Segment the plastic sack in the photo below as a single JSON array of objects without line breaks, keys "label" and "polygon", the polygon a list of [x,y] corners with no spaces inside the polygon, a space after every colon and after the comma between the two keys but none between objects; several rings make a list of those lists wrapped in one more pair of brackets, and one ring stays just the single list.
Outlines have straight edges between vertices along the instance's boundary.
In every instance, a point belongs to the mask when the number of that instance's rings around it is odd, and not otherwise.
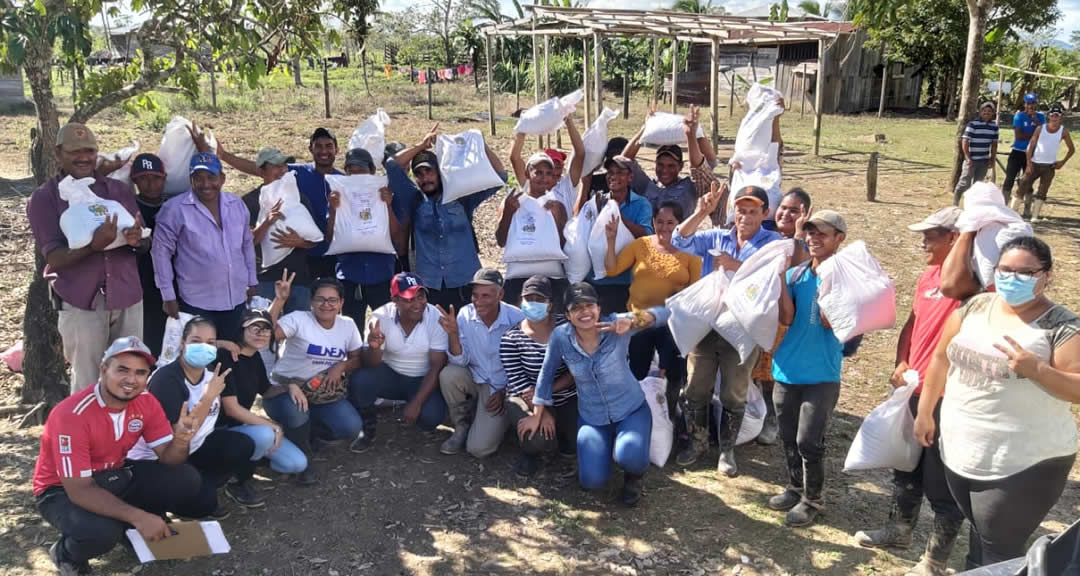
[{"label": "plastic sack", "polygon": [[589,252],[589,242],[590,234],[597,217],[597,211],[594,202],[587,202],[576,216],[570,219],[564,227],[564,253],[567,257],[566,266],[566,275],[570,283],[576,283],[584,280],[592,268],[592,261]]},{"label": "plastic sack", "polygon": [[[914,418],[909,408],[909,402],[918,386],[918,374],[914,370],[904,374],[906,385],[895,389],[886,401],[873,409],[863,421],[848,451],[843,468],[845,472],[874,469],[893,469],[909,472],[915,469],[921,456],[922,446],[915,440],[913,430]],[[914,376],[908,376],[914,371]]]},{"label": "plastic sack", "polygon": [[130,176],[134,158],[139,150],[140,144],[138,140],[133,140],[131,146],[119,150],[110,154],[99,154],[99,161],[104,160],[123,160],[124,164],[116,170],[110,173],[107,177],[113,179],[129,184],[133,183]]},{"label": "plastic sack", "polygon": [[[767,410],[766,402],[772,400],[765,398],[761,389],[755,382],[751,382],[747,391],[747,400],[743,420],[736,438],[735,445],[743,445],[756,439],[760,434],[763,428]],[[717,423],[722,420],[722,378],[718,372],[715,384],[712,404],[714,409],[713,413]],[[717,430],[718,441],[722,429],[718,425]]]},{"label": "plastic sack", "polygon": [[505,184],[488,160],[483,136],[479,130],[473,129],[454,135],[440,135],[437,140],[435,153],[439,161],[439,169],[443,188],[442,201],[445,205],[468,195],[493,188],[500,188]]},{"label": "plastic sack", "polygon": [[[655,112],[646,119],[641,139],[641,143],[657,146],[680,144],[687,144],[684,128],[685,124],[685,116],[663,112]],[[704,137],[703,129],[699,123],[695,137],[700,138]]]},{"label": "plastic sack", "polygon": [[567,259],[561,245],[555,218],[543,205],[544,199],[537,199],[526,194],[520,196],[518,209],[512,217],[502,260],[506,263],[517,262],[531,262],[557,260],[561,261]]},{"label": "plastic sack", "polygon": [[585,157],[581,174],[591,174],[601,166],[607,150],[608,140],[608,132],[607,127],[608,123],[618,117],[619,112],[605,107],[600,114],[582,136]]},{"label": "plastic sack", "polygon": [[377,108],[376,112],[363,121],[352,134],[348,143],[349,149],[361,148],[369,152],[376,166],[381,166],[385,150],[385,142],[386,126],[390,126],[391,118],[382,108]]},{"label": "plastic sack", "polygon": [[713,323],[720,315],[723,309],[722,299],[729,284],[729,278],[721,271],[714,271],[667,299],[665,305],[669,310],[668,326],[676,345],[683,356],[687,356],[694,348],[713,328]]},{"label": "plastic sack", "polygon": [[648,377],[639,382],[652,415],[652,428],[649,447],[649,462],[662,469],[671,453],[674,439],[674,425],[669,416],[666,393],[666,380],[658,377]]},{"label": "plastic sack", "polygon": [[562,97],[556,97],[540,103],[522,112],[514,128],[514,132],[530,135],[545,135],[556,131],[563,125],[565,118],[576,110],[576,106],[584,97],[584,92],[579,89]]},{"label": "plastic sack", "polygon": [[156,366],[160,367],[170,363],[178,357],[182,341],[182,334],[184,327],[194,316],[184,312],[180,312],[178,318],[167,316],[163,335],[161,353],[157,360]]},{"label": "plastic sack", "polygon": [[756,342],[747,329],[742,325],[726,305],[722,309],[722,313],[712,322],[712,329],[716,331],[722,339],[728,342],[739,355],[741,364],[745,363],[757,346]]},{"label": "plastic sack", "polygon": [[995,223],[1007,224],[1014,223],[1022,223],[1023,219],[1020,215],[1006,205],[1001,191],[995,184],[988,182],[979,182],[972,185],[963,195],[964,208],[956,222],[957,229],[962,233],[969,232],[976,232],[989,225]]},{"label": "plastic sack", "polygon": [[1006,224],[997,222],[992,223],[980,229],[975,237],[973,249],[973,267],[982,285],[988,287],[994,284],[994,272],[1002,248],[1006,243],[1015,238],[1034,235],[1032,227],[1026,222],[1021,221]]},{"label": "plastic sack", "polygon": [[633,235],[621,220],[621,214],[618,204],[613,200],[609,200],[598,215],[595,225],[591,229],[588,244],[589,253],[592,261],[594,279],[601,279],[606,277],[605,257],[608,243],[606,232],[606,225],[613,218],[619,218],[618,228],[615,241],[615,250],[616,256],[634,240]]},{"label": "plastic sack", "polygon": [[269,268],[281,261],[295,249],[290,247],[280,246],[273,241],[274,232],[286,232],[289,227],[305,240],[312,242],[319,242],[323,240],[323,234],[314,221],[310,212],[302,205],[294,171],[288,171],[282,177],[268,185],[262,187],[259,197],[259,211],[257,220],[260,224],[265,221],[274,205],[280,201],[284,219],[273,223],[260,244],[262,258],[261,263],[263,269]]},{"label": "plastic sack", "polygon": [[12,372],[21,373],[24,354],[23,345],[23,340],[18,340],[14,345],[0,354],[0,361],[3,361]]},{"label": "plastic sack", "polygon": [[735,212],[734,206],[736,193],[744,187],[752,185],[764,189],[769,199],[769,205],[766,219],[774,221],[776,212],[783,197],[782,184],[782,172],[779,162],[779,145],[771,142],[768,146],[768,153],[764,161],[757,164],[742,164],[739,169],[732,171],[731,182],[731,193],[728,199],[727,224],[733,224]]},{"label": "plastic sack", "polygon": [[746,103],[749,110],[740,123],[730,163],[738,163],[751,170],[768,163],[769,149],[772,142],[772,129],[773,119],[785,111],[778,103],[782,96],[777,90],[754,83],[747,92]]},{"label": "plastic sack", "polygon": [[390,235],[389,220],[389,208],[381,198],[380,189],[387,186],[388,180],[386,176],[360,174],[356,175],[332,175],[325,177],[330,189],[340,193],[341,202],[335,216],[333,239],[328,248],[326,254],[331,255],[356,252],[365,252],[397,254]]},{"label": "plastic sack", "polygon": [[892,328],[896,320],[895,289],[892,281],[879,264],[870,254],[864,242],[856,241],[838,252],[819,266],[817,272],[820,278],[817,300],[821,310],[831,326],[834,334],[840,342],[846,342],[856,336],[876,330]]},{"label": "plastic sack", "polygon": [[89,177],[76,180],[67,175],[58,185],[59,197],[70,205],[60,216],[59,225],[66,238],[70,249],[79,249],[90,244],[97,229],[110,217],[117,215],[117,232],[115,240],[107,246],[107,251],[127,244],[121,231],[135,226],[135,218],[123,205],[116,201],[99,197],[90,188],[96,179]]},{"label": "plastic sack", "polygon": [[[780,276],[784,271],[794,252],[794,240],[782,240],[768,243],[745,261],[735,273],[724,296],[724,303],[756,345],[769,352],[775,344],[779,323],[779,302],[782,280]],[[742,355],[741,359],[744,363],[747,357]]]},{"label": "plastic sack", "polygon": [[[167,125],[157,154],[162,161],[166,176],[164,195],[169,197],[183,193],[190,189],[190,183],[189,170],[191,158],[196,154],[197,150],[188,129],[192,125],[190,121],[180,116],[174,116]],[[217,146],[216,140],[213,135],[212,131],[206,131],[206,137],[207,143],[211,150],[215,150]]]}]

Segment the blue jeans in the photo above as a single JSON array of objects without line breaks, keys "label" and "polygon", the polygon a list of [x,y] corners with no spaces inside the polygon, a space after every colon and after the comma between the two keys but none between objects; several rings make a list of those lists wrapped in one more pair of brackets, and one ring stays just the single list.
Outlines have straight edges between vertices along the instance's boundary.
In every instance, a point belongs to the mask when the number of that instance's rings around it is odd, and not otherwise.
[{"label": "blue jeans", "polygon": [[360,415],[347,399],[343,398],[327,404],[309,404],[307,413],[300,411],[287,392],[263,401],[263,408],[270,417],[287,428],[295,428],[301,426],[310,419],[318,435],[331,440],[356,438],[363,429],[363,421]]},{"label": "blue jeans", "polygon": [[[354,406],[369,419],[369,430],[374,429],[375,409],[374,405],[377,398],[392,400],[410,401],[415,397],[421,386],[424,377],[409,377],[398,374],[383,362],[378,366],[359,370],[350,377],[349,390],[349,397]],[[426,430],[433,430],[446,419],[447,405],[437,385],[422,405],[417,423],[420,428]]]},{"label": "blue jeans", "polygon": [[[294,284],[291,289],[290,295],[284,306],[283,315],[298,310],[306,311],[311,309],[311,294],[308,286],[298,285]],[[257,287],[257,294],[272,301],[275,299],[275,283],[272,281],[261,281]]]},{"label": "blue jeans", "polygon": [[627,473],[636,476],[644,474],[649,464],[649,452],[652,424],[651,413],[647,402],[643,401],[639,407],[622,420],[612,424],[597,426],[589,424],[579,416],[578,421],[577,445],[579,480],[581,486],[589,491],[604,488],[607,484],[611,474],[611,459]]},{"label": "blue jeans", "polygon": [[241,425],[230,428],[249,437],[255,442],[255,450],[251,459],[256,462],[264,457],[268,458],[274,471],[284,474],[298,474],[307,468],[307,459],[303,452],[290,440],[283,438],[278,448],[269,454],[266,453],[273,447],[275,437],[274,430],[267,426],[257,425]]}]

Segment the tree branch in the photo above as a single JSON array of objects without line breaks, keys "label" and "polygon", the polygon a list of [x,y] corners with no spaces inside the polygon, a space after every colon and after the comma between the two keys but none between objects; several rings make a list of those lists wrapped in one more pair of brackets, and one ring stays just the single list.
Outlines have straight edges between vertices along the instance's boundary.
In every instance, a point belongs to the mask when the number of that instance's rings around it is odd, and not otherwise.
[{"label": "tree branch", "polygon": [[[144,71],[136,81],[118,90],[104,94],[98,98],[77,108],[68,121],[84,123],[98,113],[110,107],[140,94],[153,90],[176,74],[185,60],[185,52],[177,47],[174,64],[171,68],[154,73],[148,74]],[[144,53],[144,58],[151,57]]]}]

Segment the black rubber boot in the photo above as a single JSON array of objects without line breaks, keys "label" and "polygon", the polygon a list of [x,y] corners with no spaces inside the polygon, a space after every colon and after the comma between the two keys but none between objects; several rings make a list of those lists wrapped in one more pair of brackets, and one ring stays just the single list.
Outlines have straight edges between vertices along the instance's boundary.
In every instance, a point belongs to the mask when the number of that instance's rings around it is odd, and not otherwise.
[{"label": "black rubber boot", "polygon": [[951,518],[941,514],[935,514],[925,552],[919,561],[905,576],[945,576],[949,558],[958,535],[964,521],[962,516]]},{"label": "black rubber boot", "polygon": [[633,475],[625,472],[622,496],[622,502],[625,506],[632,507],[636,505],[642,496],[643,488],[643,475]]},{"label": "black rubber boot", "polygon": [[707,407],[700,409],[686,409],[686,420],[688,439],[687,445],[677,454],[676,463],[681,466],[688,466],[694,464],[708,449]]},{"label": "black rubber boot", "polygon": [[744,410],[733,411],[724,408],[722,420],[719,424],[720,428],[719,448],[720,454],[718,459],[717,470],[729,477],[737,477],[738,469],[734,454],[735,443],[745,414]]},{"label": "black rubber boot", "polygon": [[918,521],[921,508],[923,494],[921,490],[916,490],[912,484],[901,482],[894,482],[893,493],[888,520],[885,525],[878,529],[860,531],[855,534],[856,541],[860,546],[872,548],[895,548],[906,549],[910,547],[913,530]]}]

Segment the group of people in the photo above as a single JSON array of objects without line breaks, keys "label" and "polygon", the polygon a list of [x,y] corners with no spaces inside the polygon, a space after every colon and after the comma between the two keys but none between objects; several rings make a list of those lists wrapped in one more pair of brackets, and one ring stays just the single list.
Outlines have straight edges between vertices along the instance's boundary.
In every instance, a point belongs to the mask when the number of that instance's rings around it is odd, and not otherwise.
[{"label": "group of people", "polygon": [[[782,443],[788,485],[766,503],[792,527],[811,525],[824,508],[826,429],[840,393],[843,358],[854,350],[836,337],[817,303],[818,269],[842,248],[850,229],[841,213],[813,207],[808,192],[794,187],[777,200],[757,185],[734,190],[712,172],[718,163],[710,142],[696,138],[698,113],[692,108],[685,122],[689,167],[679,145],[657,148],[654,179],[636,162],[642,137],[612,139],[599,171],[585,174],[583,142],[570,117],[565,123],[573,154],[548,149],[524,158],[524,135],[516,138],[509,160],[521,188],[501,200],[496,241],[504,246],[525,194],[538,201],[560,232],[592,201],[599,210],[613,200],[620,214],[605,223],[604,277],[570,283],[561,260],[508,263],[505,272],[481,266],[473,215],[498,187],[443,203],[435,128],[415,145],[388,144],[381,168],[387,176],[388,235],[398,253],[326,254],[342,199],[325,178],[337,174],[338,140],[324,127],[311,134],[306,165],[275,148],[263,148],[252,161],[208,144],[194,125],[189,192],[164,198],[165,164],[151,153],[133,158],[132,189],[97,165],[97,139],[86,125],[67,123],[56,140],[60,173],[33,193],[26,209],[38,248],[46,258],[66,357],[72,366],[72,395],[53,408],[45,427],[32,483],[41,515],[62,533],[49,552],[61,574],[82,574],[132,526],[149,541],[168,536],[166,517],[226,517],[219,491],[244,507],[266,505],[250,480],[259,461],[305,485],[318,480],[310,465],[312,452],[339,443],[360,454],[376,446],[379,399],[402,402],[403,423],[431,432],[444,423],[454,431],[440,446],[441,454],[489,457],[510,437],[519,446],[515,472],[526,479],[555,457],[574,468],[582,489],[607,487],[615,465],[623,471],[621,502],[631,507],[641,500],[654,419],[639,382],[653,371],[667,381],[669,415],[681,425],[673,447],[677,465],[690,466],[708,454],[712,390],[721,376],[717,471],[730,478],[738,474],[735,449],[752,383],[763,388],[768,411],[759,444]],[[1001,252],[993,291],[985,291],[970,266],[975,234],[957,232],[958,208],[946,208],[910,227],[922,235],[927,267],[917,282],[914,307],[899,339],[893,385],[900,386],[908,369],[919,372],[921,389],[912,401],[916,437],[926,448],[915,472],[896,472],[895,504],[885,527],[855,535],[861,546],[908,546],[924,492],[935,511],[934,530],[914,574],[941,575],[965,517],[972,527],[969,567],[1016,556],[1060,494],[1076,453],[1076,431],[1068,405],[1080,398],[1080,319],[1045,296],[1053,268],[1048,246],[1033,236],[1010,242]],[[763,247],[785,239],[795,244],[777,303],[781,327],[771,354],[757,347],[745,358],[715,331],[682,356],[667,323],[666,300],[709,274],[731,274]],[[67,177],[92,178],[95,195],[121,203],[135,218],[135,227],[121,229],[108,217],[85,248],[69,249],[59,221],[67,205],[57,185]],[[325,236],[319,243],[303,240],[277,206],[258,219],[260,191],[293,172],[305,207]],[[166,318],[188,314],[175,360],[156,367]],[[262,178],[262,186],[239,197],[224,191],[225,165]],[[375,174],[379,169],[368,151],[356,147],[345,152],[343,174]],[[267,237],[292,251],[275,266],[261,267],[258,247]],[[486,158],[505,183],[508,173],[489,147]],[[621,251],[614,247],[621,226],[635,238]],[[248,306],[256,294],[272,302],[266,310]],[[724,220],[730,205],[732,227],[703,227]]]}]

